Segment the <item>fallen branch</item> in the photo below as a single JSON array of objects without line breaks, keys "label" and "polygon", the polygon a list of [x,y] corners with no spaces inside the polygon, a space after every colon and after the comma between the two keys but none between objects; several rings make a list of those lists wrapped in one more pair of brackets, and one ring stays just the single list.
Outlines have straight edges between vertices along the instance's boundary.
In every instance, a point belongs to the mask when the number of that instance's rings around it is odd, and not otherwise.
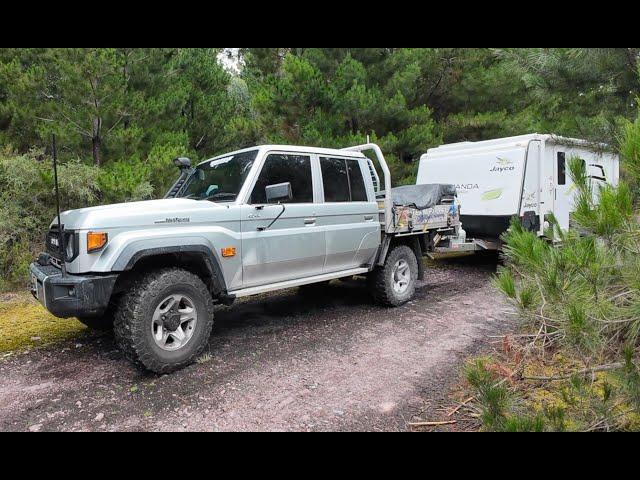
[{"label": "fallen branch", "polygon": [[450,417],[456,413],[463,407],[475,399],[475,397],[471,397],[465,400],[461,403],[454,409],[447,414],[447,417]]},{"label": "fallen branch", "polygon": [[408,423],[408,425],[413,427],[430,426],[440,426],[456,424],[457,423],[456,419],[451,421],[442,421],[424,422],[412,423]]},{"label": "fallen branch", "polygon": [[624,367],[624,363],[618,362],[620,363],[616,363],[589,368],[577,371],[569,374],[554,376],[523,376],[522,378],[523,380],[546,381],[563,380],[568,379],[575,375],[583,375],[600,372],[613,370],[618,369]]}]

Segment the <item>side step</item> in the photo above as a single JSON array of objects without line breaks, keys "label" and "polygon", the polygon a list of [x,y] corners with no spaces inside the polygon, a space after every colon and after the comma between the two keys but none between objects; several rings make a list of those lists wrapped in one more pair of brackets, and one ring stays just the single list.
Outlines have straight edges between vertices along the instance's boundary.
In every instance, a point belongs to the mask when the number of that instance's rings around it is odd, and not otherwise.
[{"label": "side step", "polygon": [[345,277],[365,274],[369,272],[369,268],[356,268],[352,269],[336,272],[298,279],[285,281],[271,284],[237,290],[228,292],[228,295],[237,298],[284,289],[291,288],[303,285],[315,283]]}]

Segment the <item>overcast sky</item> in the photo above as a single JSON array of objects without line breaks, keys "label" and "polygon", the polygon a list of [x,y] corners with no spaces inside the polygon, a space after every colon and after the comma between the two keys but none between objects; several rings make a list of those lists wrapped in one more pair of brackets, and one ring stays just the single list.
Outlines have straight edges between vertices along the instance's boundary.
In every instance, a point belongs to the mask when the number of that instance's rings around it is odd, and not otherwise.
[{"label": "overcast sky", "polygon": [[239,48],[224,48],[222,53],[218,57],[218,59],[223,66],[228,70],[233,73],[239,74],[241,68],[240,61],[238,56]]}]

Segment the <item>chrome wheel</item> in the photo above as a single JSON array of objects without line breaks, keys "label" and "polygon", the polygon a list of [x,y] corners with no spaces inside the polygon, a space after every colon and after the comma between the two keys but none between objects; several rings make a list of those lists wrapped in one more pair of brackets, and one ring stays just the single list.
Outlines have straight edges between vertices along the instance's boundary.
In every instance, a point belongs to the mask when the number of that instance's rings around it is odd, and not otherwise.
[{"label": "chrome wheel", "polygon": [[166,351],[174,351],[178,350],[186,345],[192,337],[195,330],[198,315],[193,300],[186,295],[176,294],[167,297],[156,307],[151,324],[151,332],[157,346]]},{"label": "chrome wheel", "polygon": [[393,270],[393,288],[395,293],[401,295],[406,292],[409,287],[410,282],[411,278],[411,273],[409,263],[403,259],[399,259],[395,264]]}]

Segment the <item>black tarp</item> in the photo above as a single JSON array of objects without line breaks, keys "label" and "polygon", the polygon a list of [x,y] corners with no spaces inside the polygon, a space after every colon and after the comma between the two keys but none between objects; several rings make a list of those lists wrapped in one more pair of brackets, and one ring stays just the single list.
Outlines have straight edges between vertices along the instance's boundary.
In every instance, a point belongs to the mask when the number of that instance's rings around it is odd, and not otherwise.
[{"label": "black tarp", "polygon": [[[391,191],[393,206],[413,206],[420,210],[432,207],[441,203],[444,197],[456,196],[456,190],[455,185],[445,184],[425,184],[421,185],[409,185],[393,188]],[[385,191],[377,193],[377,198],[385,198]]]}]

